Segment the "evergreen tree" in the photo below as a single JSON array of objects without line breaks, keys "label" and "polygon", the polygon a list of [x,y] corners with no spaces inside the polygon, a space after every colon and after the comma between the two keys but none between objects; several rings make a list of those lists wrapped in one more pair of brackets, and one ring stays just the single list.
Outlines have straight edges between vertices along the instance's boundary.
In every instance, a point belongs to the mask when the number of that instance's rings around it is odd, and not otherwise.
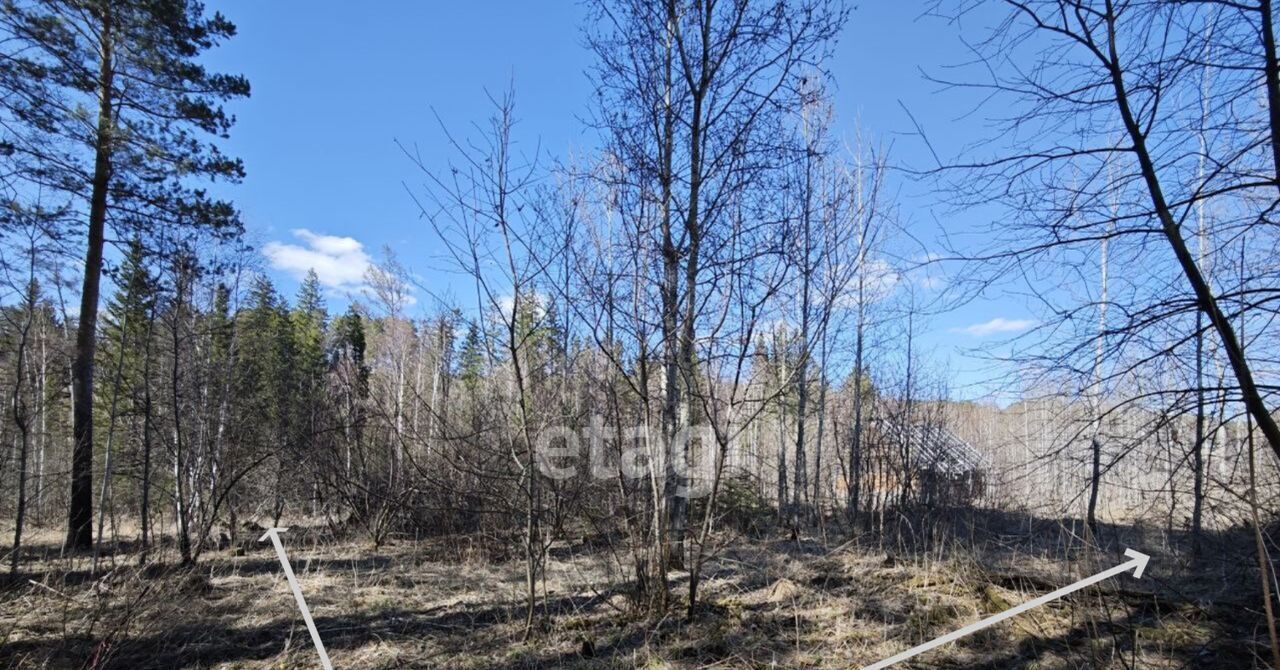
[{"label": "evergreen tree", "polygon": [[288,314],[272,283],[263,275],[254,280],[249,297],[249,306],[240,315],[236,394],[242,405],[241,421],[247,443],[263,451],[277,451],[287,446],[289,415],[286,404],[292,393],[293,381],[291,336]]},{"label": "evergreen tree", "polygon": [[210,335],[215,354],[215,363],[232,364],[232,342],[234,331],[234,324],[230,312],[231,292],[225,283],[219,283],[215,290],[212,310],[208,316]]},{"label": "evergreen tree", "polygon": [[486,367],[484,350],[479,331],[475,323],[470,323],[463,341],[459,357],[457,376],[469,391],[474,393],[485,372]]},{"label": "evergreen tree", "polygon": [[354,306],[350,306],[345,314],[337,319],[333,326],[333,345],[330,355],[330,367],[334,376],[336,412],[340,422],[344,444],[344,462],[343,471],[350,477],[353,467],[353,455],[358,452],[363,437],[365,418],[365,407],[368,399],[370,371],[365,361],[366,343],[363,320]]},{"label": "evergreen tree", "polygon": [[102,336],[104,343],[100,364],[113,365],[122,350],[124,355],[121,371],[120,409],[122,414],[131,414],[140,399],[144,362],[142,354],[146,344],[152,312],[157,300],[157,281],[146,265],[146,251],[141,241],[134,239],[130,243],[115,275],[117,290],[107,303]]},{"label": "evergreen tree", "polygon": [[[98,405],[100,409],[111,407],[114,399],[116,419],[114,423],[106,410],[100,410],[97,425],[106,428],[114,424],[117,430],[124,429],[130,434],[139,434],[135,429],[139,421],[148,421],[146,398],[148,341],[151,336],[151,325],[158,297],[157,279],[147,267],[146,251],[142,243],[136,238],[130,242],[128,249],[115,273],[116,292],[108,302],[104,316],[103,343],[99,365],[102,370],[110,370],[116,379],[108,378],[107,382],[118,381],[118,389],[110,385],[101,388],[103,404]],[[126,446],[126,435],[117,433],[112,439],[122,452]],[[149,472],[137,478],[140,487],[149,485]],[[146,460],[146,455],[135,453],[141,462]]]},{"label": "evergreen tree", "polygon": [[245,78],[208,72],[199,62],[201,53],[235,34],[235,27],[219,14],[208,16],[198,0],[5,0],[0,7],[0,30],[6,37],[5,60],[0,69],[0,110],[8,133],[3,153],[29,168],[18,173],[32,188],[60,193],[80,210],[86,238],[79,320],[72,371],[74,437],[67,546],[83,549],[92,547],[92,503],[94,375],[100,284],[108,226],[123,234],[166,224],[191,226],[225,236],[238,235],[241,226],[236,209],[195,186],[193,178],[238,180],[244,174],[240,161],[228,158],[199,135],[225,137],[234,120],[220,108],[223,101],[249,94]]},{"label": "evergreen tree", "polygon": [[315,438],[319,433],[319,420],[324,398],[324,382],[326,363],[324,343],[328,316],[322,295],[318,277],[313,270],[308,273],[301,286],[290,320],[294,361],[293,369],[297,382],[297,392],[293,396],[293,423],[296,433],[295,441],[304,455],[310,451]]},{"label": "evergreen tree", "polygon": [[354,372],[352,378],[352,386],[357,389],[357,395],[362,398],[367,396],[369,370],[365,361],[366,341],[363,319],[354,306],[350,306],[347,312],[334,323],[334,346],[331,356],[331,365],[336,367],[347,361],[352,367]]}]

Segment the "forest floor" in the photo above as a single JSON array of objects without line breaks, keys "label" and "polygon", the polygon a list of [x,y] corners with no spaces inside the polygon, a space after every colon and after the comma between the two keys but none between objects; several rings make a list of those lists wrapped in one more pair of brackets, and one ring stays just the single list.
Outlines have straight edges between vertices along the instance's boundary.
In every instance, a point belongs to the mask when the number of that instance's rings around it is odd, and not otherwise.
[{"label": "forest floor", "polygon": [[[1001,530],[968,522],[967,540],[953,537],[919,552],[879,542],[726,537],[708,562],[698,615],[690,621],[680,606],[661,618],[634,614],[617,573],[616,555],[598,544],[562,543],[553,550],[547,573],[547,626],[524,640],[524,567],[518,556],[493,554],[474,538],[399,540],[375,550],[357,541],[327,542],[316,529],[299,528],[281,535],[335,668],[859,668],[1121,562],[1125,545],[1154,555],[1144,579],[1121,575],[1094,589],[1044,607],[905,664],[903,668],[1261,668],[1269,654],[1247,532],[1210,538],[1203,562],[1190,567],[1169,534],[1156,529],[1112,528],[1112,549],[1086,557],[1063,522],[1003,519]],[[22,668],[315,668],[320,664],[270,543],[205,553],[195,569],[136,568],[136,558],[124,553],[105,560],[98,576],[90,576],[90,558],[59,559],[55,531],[36,532],[21,575],[0,590],[0,665]],[[688,574],[676,572],[672,592],[684,598]]]}]

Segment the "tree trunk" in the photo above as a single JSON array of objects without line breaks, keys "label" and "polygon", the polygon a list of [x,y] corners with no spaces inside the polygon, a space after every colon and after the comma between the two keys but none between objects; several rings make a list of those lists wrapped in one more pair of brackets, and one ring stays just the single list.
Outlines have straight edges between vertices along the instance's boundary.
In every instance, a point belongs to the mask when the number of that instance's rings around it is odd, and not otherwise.
[{"label": "tree trunk", "polygon": [[1100,494],[1102,449],[1101,429],[1103,421],[1101,403],[1101,370],[1106,329],[1106,313],[1109,299],[1108,286],[1109,259],[1107,238],[1101,241],[1099,318],[1097,339],[1092,374],[1093,392],[1091,396],[1093,431],[1091,439],[1091,484],[1086,519],[1086,523],[1092,539],[1096,541],[1098,526],[1096,512]]},{"label": "tree trunk", "polygon": [[859,513],[861,492],[863,439],[863,366],[865,311],[865,253],[861,248],[865,243],[865,237],[860,244],[858,276],[858,302],[855,337],[854,392],[854,413],[853,430],[850,448],[850,468],[851,484],[849,488],[849,512],[851,524],[856,524]]},{"label": "tree trunk", "polygon": [[1260,0],[1259,9],[1261,16],[1261,34],[1265,60],[1264,67],[1271,135],[1271,146],[1276,185],[1280,189],[1280,60],[1278,60],[1271,0]]},{"label": "tree trunk", "polygon": [[181,312],[184,299],[183,283],[187,280],[179,274],[175,277],[175,292],[172,331],[172,360],[170,379],[172,399],[173,442],[174,500],[175,524],[180,558],[183,565],[193,564],[193,557],[190,534],[190,515],[185,484],[188,473],[188,468],[183,440],[180,363],[181,357]]},{"label": "tree trunk", "polygon": [[822,468],[822,454],[826,415],[827,349],[825,326],[820,337],[821,357],[819,363],[819,393],[817,403],[817,420],[814,455],[815,459],[815,471],[812,500],[816,518],[822,529],[825,537],[825,521],[823,517],[821,488],[823,483]]},{"label": "tree trunk", "polygon": [[780,524],[786,521],[789,517],[787,510],[789,502],[787,476],[786,441],[786,429],[785,424],[786,412],[785,405],[786,355],[777,330],[773,333],[774,345],[774,353],[778,364],[777,380],[779,388],[777,400],[778,404],[777,419],[778,434],[777,439],[777,495],[778,519]]},{"label": "tree trunk", "polygon": [[676,516],[678,481],[672,464],[680,396],[678,381],[680,356],[678,342],[679,298],[678,294],[680,253],[675,245],[672,223],[674,136],[674,110],[672,106],[672,53],[676,18],[673,7],[668,3],[663,81],[665,89],[663,116],[661,195],[662,278],[661,293],[664,388],[661,416],[662,444],[666,466],[661,507],[655,499],[655,512],[660,520],[655,541],[661,543],[661,560],[665,570],[682,567],[682,551],[673,547],[670,540],[673,535],[672,522]]},{"label": "tree trunk", "polygon": [[99,503],[97,527],[97,541],[95,545],[92,573],[96,574],[102,547],[105,513],[110,493],[110,488],[113,466],[113,445],[119,395],[123,371],[125,352],[128,345],[126,339],[127,313],[126,318],[122,319],[120,346],[113,383],[105,448],[105,457],[101,489],[99,493]]},{"label": "tree trunk", "polygon": [[48,389],[47,385],[48,373],[48,342],[47,319],[42,317],[39,330],[40,344],[40,367],[36,392],[39,402],[39,437],[35,468],[35,518],[37,525],[44,522],[44,500],[46,477],[46,462],[48,443]]},{"label": "tree trunk", "polygon": [[92,528],[93,416],[93,381],[96,346],[96,330],[107,208],[107,193],[112,173],[113,133],[113,41],[110,3],[102,3],[101,8],[100,65],[97,84],[99,103],[95,145],[95,159],[90,201],[89,223],[78,326],[72,370],[73,424],[74,446],[71,468],[71,487],[66,547],[73,550],[89,550],[93,547]]},{"label": "tree trunk", "polygon": [[806,430],[809,393],[808,384],[808,372],[810,351],[809,330],[810,287],[812,270],[809,257],[811,240],[810,229],[810,194],[811,186],[809,148],[806,142],[806,169],[802,217],[803,235],[803,257],[801,265],[801,311],[799,341],[802,348],[796,373],[797,395],[795,445],[791,519],[792,533],[798,533],[801,525],[807,518],[804,499],[808,492],[806,450]]},{"label": "tree trunk", "polygon": [[142,471],[140,481],[140,541],[139,564],[146,564],[151,537],[150,511],[150,497],[152,462],[152,422],[153,410],[151,390],[152,338],[154,329],[155,315],[152,310],[148,315],[148,323],[144,353],[143,378],[143,429],[142,433],[143,451]]},{"label": "tree trunk", "polygon": [[[819,150],[814,141],[809,122],[808,102],[804,102],[800,111],[805,151],[803,197],[801,214],[802,232],[802,256],[800,264],[801,281],[800,328],[799,338],[802,348],[797,374],[797,419],[795,464],[793,494],[793,526],[798,529],[801,523],[807,523],[810,519],[809,492],[806,439],[808,406],[810,393],[808,371],[813,348],[811,340],[811,312],[813,275],[815,270],[812,256],[813,242],[812,227],[814,182],[813,175],[815,158]],[[815,468],[815,485],[820,478],[819,468]],[[818,443],[820,448],[821,437],[819,425]],[[816,502],[818,495],[815,487],[814,498]],[[815,461],[821,457],[815,454]]]},{"label": "tree trunk", "polygon": [[30,261],[32,265],[32,276],[29,282],[25,304],[26,316],[20,333],[15,360],[14,375],[15,381],[11,404],[12,417],[18,430],[17,477],[17,495],[13,546],[10,556],[10,575],[16,577],[20,565],[21,545],[27,506],[27,465],[30,442],[30,410],[23,398],[23,389],[26,373],[26,363],[29,335],[37,299],[34,275],[35,254],[33,249]]},{"label": "tree trunk", "polygon": [[902,475],[899,505],[906,507],[911,498],[914,472],[911,438],[913,418],[912,414],[914,399],[913,377],[914,335],[914,325],[915,307],[913,294],[907,318],[905,390],[904,396],[905,406],[900,447]]}]

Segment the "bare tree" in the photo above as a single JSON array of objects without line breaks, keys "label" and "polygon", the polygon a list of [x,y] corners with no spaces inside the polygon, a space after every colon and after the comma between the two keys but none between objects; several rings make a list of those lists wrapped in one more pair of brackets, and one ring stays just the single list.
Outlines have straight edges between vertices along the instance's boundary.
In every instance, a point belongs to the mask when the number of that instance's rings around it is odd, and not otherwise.
[{"label": "bare tree", "polygon": [[[986,101],[1001,106],[1006,131],[1039,126],[1044,132],[1012,135],[987,144],[987,156],[946,162],[930,172],[955,189],[951,204],[999,203],[1011,212],[989,231],[989,243],[955,249],[954,257],[981,268],[960,291],[981,290],[1008,272],[1039,285],[1078,275],[1078,253],[1096,257],[1105,241],[1110,264],[1127,269],[1121,280],[1113,275],[1106,302],[1117,317],[1100,330],[1077,328],[1074,317],[1095,307],[1063,291],[1042,290],[1038,295],[1046,317],[1019,347],[1019,363],[1046,373],[1087,369],[1100,354],[1112,364],[1089,385],[1131,389],[1133,379],[1157,380],[1162,372],[1202,359],[1201,333],[1212,332],[1234,378],[1219,401],[1239,404],[1252,416],[1275,453],[1280,456],[1280,429],[1271,413],[1275,388],[1269,377],[1270,358],[1253,348],[1247,357],[1236,324],[1241,318],[1258,324],[1252,337],[1269,342],[1276,274],[1260,265],[1236,287],[1214,287],[1208,268],[1232,248],[1227,242],[1249,231],[1266,237],[1276,197],[1271,107],[1243,110],[1232,103],[1239,96],[1262,90],[1272,99],[1274,64],[1268,62],[1270,11],[1257,14],[1258,5],[1228,11],[1224,2],[1165,3],[1029,1],[990,3],[1007,9],[1007,17],[977,49],[983,73],[943,83],[990,93]],[[1173,416],[1194,412],[1205,383],[1193,370],[1194,388],[1167,382],[1107,403],[1112,413],[1124,405],[1161,403]],[[1193,498],[1203,500],[1206,427],[1200,425],[1188,446],[1193,478]],[[981,2],[946,8],[949,18],[961,18]],[[1098,476],[1115,467],[1126,450],[1098,466]],[[1193,501],[1192,517],[1201,517],[1200,503]],[[1267,243],[1255,242],[1250,253],[1260,253]],[[1194,236],[1202,248],[1194,251],[1188,239]],[[1207,206],[1216,216],[1196,217]]]},{"label": "bare tree", "polygon": [[16,315],[5,311],[7,325],[16,331],[16,345],[12,388],[9,405],[10,415],[18,432],[16,439],[16,472],[17,488],[13,546],[10,557],[10,576],[16,577],[20,566],[23,534],[28,504],[28,462],[31,446],[33,403],[43,404],[43,400],[32,393],[29,366],[32,325],[36,318],[40,290],[36,275],[37,259],[41,250],[41,232],[37,226],[29,226],[27,230],[26,271],[20,282],[15,282],[5,266],[0,265],[5,272],[5,282],[22,299]]},{"label": "bare tree", "polygon": [[[602,126],[609,130],[619,159],[637,168],[638,185],[653,184],[660,215],[655,243],[661,256],[660,281],[665,390],[662,405],[662,434],[668,465],[663,491],[668,541],[665,559],[675,568],[684,564],[688,503],[674,492],[686,485],[675,463],[689,454],[671,453],[677,432],[689,421],[693,410],[689,399],[696,378],[695,343],[711,276],[705,270],[716,265],[714,249],[731,228],[726,208],[745,189],[761,180],[766,168],[777,161],[776,128],[788,99],[795,95],[802,72],[819,67],[833,36],[846,18],[843,6],[833,2],[761,3],[669,0],[661,4],[633,2],[595,7],[607,27],[591,41],[601,63]],[[634,120],[625,109],[639,109],[643,117]]]},{"label": "bare tree", "polygon": [[[498,331],[494,338],[511,375],[510,411],[500,403],[502,443],[509,446],[511,460],[523,497],[526,613],[525,635],[533,634],[537,622],[538,586],[553,529],[544,527],[542,456],[538,452],[540,421],[533,408],[532,350],[546,314],[537,289],[554,259],[530,255],[531,240],[537,235],[533,183],[538,174],[537,156],[519,157],[512,134],[515,123],[514,92],[493,100],[495,111],[480,145],[469,145],[448,136],[459,164],[446,175],[432,172],[418,155],[410,154],[427,179],[427,199],[419,202],[423,212],[455,263],[473,279],[479,304],[476,320],[495,319]],[[497,364],[498,353],[486,339],[486,349],[492,366]]]}]

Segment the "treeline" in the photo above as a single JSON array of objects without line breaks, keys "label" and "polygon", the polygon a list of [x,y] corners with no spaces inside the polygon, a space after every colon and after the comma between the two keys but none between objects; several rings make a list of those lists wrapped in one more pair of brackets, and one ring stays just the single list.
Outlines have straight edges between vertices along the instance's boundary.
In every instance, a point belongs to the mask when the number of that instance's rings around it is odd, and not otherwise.
[{"label": "treeline", "polygon": [[[288,310],[264,278],[245,290],[244,308],[235,308],[234,289],[222,283],[210,289],[193,269],[194,262],[180,256],[157,267],[140,244],[132,244],[117,269],[118,287],[106,304],[95,366],[104,378],[97,388],[94,421],[101,443],[95,451],[94,472],[99,473],[95,537],[113,551],[119,539],[137,540],[142,562],[160,537],[174,538],[182,562],[193,562],[206,547],[220,513],[231,514],[230,530],[246,499],[269,501],[247,507],[253,517],[278,519],[287,495],[271,491],[292,485],[294,478],[262,479],[268,469],[280,476],[292,453],[310,443],[312,410],[306,403],[319,400],[330,357],[344,355],[324,347],[325,314],[317,283],[308,283],[295,310]],[[16,415],[4,428],[22,433],[15,441],[17,471],[9,475],[17,490],[29,489],[35,496],[13,506],[20,517],[27,506],[37,523],[48,523],[50,512],[65,513],[70,439],[69,353],[74,346],[64,311],[32,282],[25,305],[5,308],[4,340],[14,354],[5,357]],[[33,459],[31,467],[23,467],[22,458]],[[351,346],[340,338],[334,347]]]}]

